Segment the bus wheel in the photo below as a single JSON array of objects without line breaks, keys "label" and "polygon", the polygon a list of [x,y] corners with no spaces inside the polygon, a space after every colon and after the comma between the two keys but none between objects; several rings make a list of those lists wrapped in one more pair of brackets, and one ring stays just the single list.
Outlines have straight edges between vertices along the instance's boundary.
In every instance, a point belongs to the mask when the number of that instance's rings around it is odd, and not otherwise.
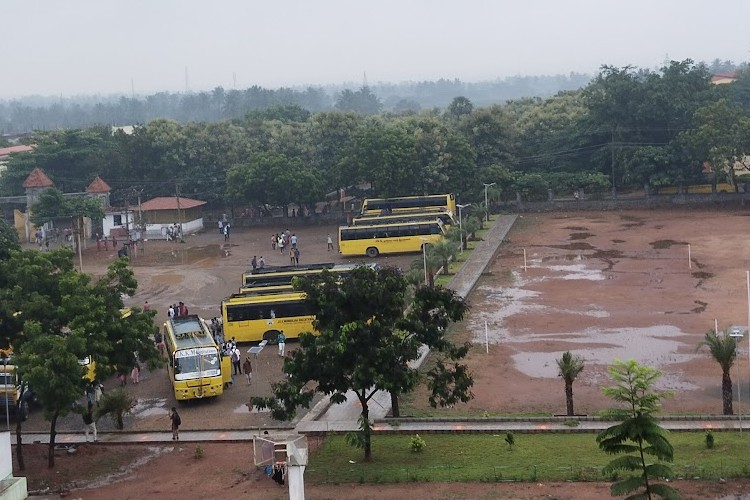
[{"label": "bus wheel", "polygon": [[377,248],[373,247],[369,247],[366,251],[366,255],[371,258],[375,258],[377,257],[379,253]]},{"label": "bus wheel", "polygon": [[265,340],[270,344],[274,344],[276,343],[278,339],[279,331],[273,330],[264,333],[263,338],[263,340]]}]

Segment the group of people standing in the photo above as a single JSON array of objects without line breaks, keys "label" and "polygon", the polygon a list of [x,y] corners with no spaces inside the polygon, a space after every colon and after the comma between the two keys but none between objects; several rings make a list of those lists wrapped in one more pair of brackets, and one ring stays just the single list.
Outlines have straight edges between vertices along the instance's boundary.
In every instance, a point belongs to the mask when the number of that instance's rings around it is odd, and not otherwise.
[{"label": "group of people standing", "polygon": [[228,342],[222,344],[222,356],[229,356],[232,364],[232,376],[245,374],[248,386],[251,382],[253,369],[249,354],[246,356],[244,362],[242,362],[242,356],[238,346],[234,337]]},{"label": "group of people standing", "polygon": [[173,304],[169,306],[168,311],[168,317],[171,319],[182,316],[187,316],[189,313],[188,307],[181,301],[177,304]]},{"label": "group of people standing", "polygon": [[300,252],[298,246],[298,237],[287,228],[286,230],[280,233],[276,233],[271,236],[271,240],[272,250],[279,250],[282,255],[286,253],[290,256],[290,265],[299,265]]}]

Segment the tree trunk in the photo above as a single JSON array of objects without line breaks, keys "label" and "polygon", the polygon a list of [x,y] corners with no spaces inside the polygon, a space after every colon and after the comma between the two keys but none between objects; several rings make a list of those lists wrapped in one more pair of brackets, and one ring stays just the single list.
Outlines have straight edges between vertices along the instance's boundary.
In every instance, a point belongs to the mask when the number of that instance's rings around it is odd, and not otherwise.
[{"label": "tree trunk", "polygon": [[16,455],[18,464],[21,471],[25,470],[25,464],[23,456],[22,447],[22,412],[21,407],[23,396],[21,396],[17,405],[16,422]]},{"label": "tree trunk", "polygon": [[574,415],[573,394],[572,381],[565,381],[565,393],[566,397],[567,415],[572,416]]},{"label": "tree trunk", "polygon": [[729,371],[723,372],[722,381],[722,388],[723,410],[723,415],[733,415],[733,396],[732,383]]},{"label": "tree trunk", "polygon": [[400,417],[400,412],[398,394],[393,391],[390,392],[391,398],[391,409],[392,417],[396,418]]},{"label": "tree trunk", "polygon": [[56,426],[56,422],[58,417],[58,413],[56,412],[51,420],[50,435],[48,450],[48,468],[54,468],[55,457],[54,452],[55,448]]},{"label": "tree trunk", "polygon": [[369,421],[369,409],[367,400],[362,401],[362,414],[361,414],[363,422],[364,451],[364,462],[371,462],[371,427]]}]

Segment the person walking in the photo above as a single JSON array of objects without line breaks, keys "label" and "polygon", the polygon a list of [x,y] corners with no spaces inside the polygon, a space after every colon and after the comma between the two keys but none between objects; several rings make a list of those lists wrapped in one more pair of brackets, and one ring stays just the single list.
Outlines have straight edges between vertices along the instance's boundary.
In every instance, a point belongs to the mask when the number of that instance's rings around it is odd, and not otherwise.
[{"label": "person walking", "polygon": [[271,239],[272,250],[276,251],[276,247],[278,239],[278,234],[272,234]]},{"label": "person walking", "polygon": [[233,367],[233,375],[237,375],[242,373],[241,366],[241,354],[238,348],[234,344],[231,351],[230,357]]},{"label": "person walking", "polygon": [[247,356],[243,364],[242,368],[247,380],[248,386],[251,382],[252,376],[252,366],[251,361],[249,356]]},{"label": "person walking", "polygon": [[260,257],[258,261],[258,265],[259,269],[264,269],[265,267],[265,261],[263,256],[260,256]]},{"label": "person walking", "polygon": [[327,237],[327,251],[329,252],[333,250],[333,243],[332,238],[330,234],[328,234]]},{"label": "person walking", "polygon": [[84,423],[84,429],[86,440],[86,442],[89,442],[89,434],[93,432],[93,441],[96,442],[98,441],[97,430],[93,414],[93,405],[90,401],[87,406],[86,412],[82,414],[82,418]]},{"label": "person walking", "polygon": [[136,362],[131,372],[131,382],[134,384],[139,384],[140,366],[138,362]]},{"label": "person walking", "polygon": [[172,407],[169,416],[171,423],[172,436],[172,440],[179,440],[179,427],[181,424],[181,419],[175,407]]},{"label": "person walking", "polygon": [[299,265],[300,250],[298,248],[294,248],[292,252],[294,257],[295,265]]},{"label": "person walking", "polygon": [[283,332],[284,331],[280,331],[277,338],[278,346],[279,356],[284,356],[285,346],[285,342],[286,338]]},{"label": "person walking", "polygon": [[256,256],[254,255],[251,261],[251,266],[254,273],[257,270],[258,264]]},{"label": "person walking", "polygon": [[103,385],[97,380],[96,379],[93,383],[94,391],[94,400],[96,404],[97,407],[100,406],[100,402],[103,396],[104,391],[103,389]]}]

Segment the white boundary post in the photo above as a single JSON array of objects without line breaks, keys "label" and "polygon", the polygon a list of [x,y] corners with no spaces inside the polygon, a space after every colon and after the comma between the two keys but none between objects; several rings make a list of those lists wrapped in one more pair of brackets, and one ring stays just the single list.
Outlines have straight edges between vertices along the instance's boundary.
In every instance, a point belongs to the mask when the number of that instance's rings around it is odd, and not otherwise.
[{"label": "white boundary post", "polygon": [[488,355],[490,352],[490,338],[489,334],[487,330],[487,323],[485,320],[484,325],[484,343]]},{"label": "white boundary post", "polygon": [[691,252],[691,246],[692,245],[688,244],[688,253],[689,269],[692,269]]},{"label": "white boundary post", "polygon": [[524,247],[523,251],[524,259],[524,272],[528,271],[527,270],[527,257],[526,250]]}]

